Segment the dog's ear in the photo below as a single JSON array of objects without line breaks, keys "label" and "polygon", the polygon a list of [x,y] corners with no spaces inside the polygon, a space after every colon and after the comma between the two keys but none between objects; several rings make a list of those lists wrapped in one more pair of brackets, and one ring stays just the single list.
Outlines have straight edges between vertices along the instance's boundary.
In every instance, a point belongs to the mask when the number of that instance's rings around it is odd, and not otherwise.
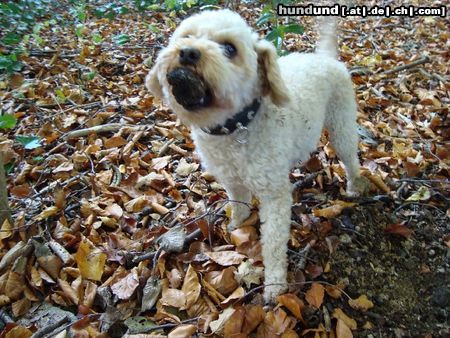
[{"label": "dog's ear", "polygon": [[162,99],[163,94],[162,92],[162,88],[158,78],[158,75],[159,67],[157,62],[152,68],[146,77],[145,81],[145,85],[146,87],[151,93],[154,97],[158,99]]},{"label": "dog's ear", "polygon": [[264,40],[259,40],[255,42],[255,50],[258,56],[258,71],[260,74],[262,85],[262,89],[263,95],[269,95],[273,103],[280,106],[287,104],[290,100],[287,87],[285,85],[280,73],[279,67],[277,61],[277,55],[275,47],[268,41]]}]

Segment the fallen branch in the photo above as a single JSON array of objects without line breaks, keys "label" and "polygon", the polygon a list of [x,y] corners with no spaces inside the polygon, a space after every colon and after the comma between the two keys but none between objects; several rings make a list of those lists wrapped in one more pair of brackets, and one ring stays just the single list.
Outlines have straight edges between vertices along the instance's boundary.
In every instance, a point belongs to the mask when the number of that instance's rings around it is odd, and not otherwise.
[{"label": "fallen branch", "polygon": [[415,67],[419,65],[431,62],[430,58],[428,56],[424,56],[410,63],[402,65],[383,71],[379,72],[375,72],[371,70],[367,67],[357,66],[350,69],[349,68],[349,73],[352,75],[375,75],[373,74],[382,75],[386,75],[391,74],[407,69]]},{"label": "fallen branch", "polygon": [[385,75],[390,74],[401,71],[407,69],[412,68],[419,65],[431,62],[430,58],[428,56],[424,56],[408,64],[403,65],[384,71],[378,74],[383,74]]},{"label": "fallen branch", "polygon": [[61,327],[62,323],[63,324],[70,320],[69,319],[67,316],[63,316],[62,318],[53,323],[42,328],[36,332],[30,337],[33,338],[39,338],[43,337],[49,333]]},{"label": "fallen branch", "polygon": [[92,133],[96,133],[115,132],[123,128],[133,131],[145,130],[153,126],[148,125],[133,125],[118,123],[112,123],[108,124],[100,125],[83,129],[73,131],[67,133],[63,135],[63,139],[66,140],[74,138],[86,136]]}]

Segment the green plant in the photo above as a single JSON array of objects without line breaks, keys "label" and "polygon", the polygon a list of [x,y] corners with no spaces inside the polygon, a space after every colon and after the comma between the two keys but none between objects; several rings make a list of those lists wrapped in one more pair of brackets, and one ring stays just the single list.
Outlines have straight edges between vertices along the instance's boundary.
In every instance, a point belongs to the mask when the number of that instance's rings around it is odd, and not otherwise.
[{"label": "green plant", "polygon": [[277,14],[276,10],[278,3],[286,4],[290,4],[294,1],[286,0],[288,1],[278,1],[272,0],[269,4],[264,7],[260,17],[257,21],[255,25],[260,26],[266,25],[272,30],[267,34],[266,39],[272,42],[275,46],[279,55],[287,54],[282,49],[286,33],[290,33],[301,34],[304,32],[304,27],[298,24],[294,23],[280,23],[280,19]]}]

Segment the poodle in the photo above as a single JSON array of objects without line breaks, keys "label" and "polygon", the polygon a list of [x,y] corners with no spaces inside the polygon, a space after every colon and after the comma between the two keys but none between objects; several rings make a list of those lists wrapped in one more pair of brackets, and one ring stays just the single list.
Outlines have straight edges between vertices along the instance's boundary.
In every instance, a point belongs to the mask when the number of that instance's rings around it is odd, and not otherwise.
[{"label": "poodle", "polygon": [[260,200],[259,209],[265,284],[264,299],[268,304],[287,289],[287,245],[290,233],[292,194],[289,171],[298,162],[307,160],[317,146],[323,127],[327,128],[337,154],[345,166],[348,195],[357,195],[364,192],[366,184],[359,171],[357,126],[356,119],[357,106],[350,76],[344,64],[338,61],[334,23],[322,25],[320,41],[315,53],[294,53],[278,58],[275,47],[269,42],[258,37],[238,14],[225,10],[205,11],[185,19],[174,32],[166,48],[160,51],[156,61],[146,78],[146,85],[154,97],[163,99],[182,121],[191,128],[192,137],[204,167],[217,178],[227,193],[231,202],[232,215],[228,228],[229,232],[239,227],[250,214],[249,204],[254,196]]}]

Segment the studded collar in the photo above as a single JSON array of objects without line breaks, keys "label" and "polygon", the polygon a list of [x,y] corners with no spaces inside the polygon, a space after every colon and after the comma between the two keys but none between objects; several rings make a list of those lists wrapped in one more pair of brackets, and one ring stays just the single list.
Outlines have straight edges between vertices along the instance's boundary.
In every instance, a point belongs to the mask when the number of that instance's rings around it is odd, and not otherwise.
[{"label": "studded collar", "polygon": [[219,125],[213,128],[201,128],[203,132],[212,135],[228,135],[232,134],[235,130],[247,130],[248,125],[255,117],[259,110],[261,103],[260,99],[256,99],[248,106],[247,106],[241,111],[232,117],[225,121],[224,125]]}]

